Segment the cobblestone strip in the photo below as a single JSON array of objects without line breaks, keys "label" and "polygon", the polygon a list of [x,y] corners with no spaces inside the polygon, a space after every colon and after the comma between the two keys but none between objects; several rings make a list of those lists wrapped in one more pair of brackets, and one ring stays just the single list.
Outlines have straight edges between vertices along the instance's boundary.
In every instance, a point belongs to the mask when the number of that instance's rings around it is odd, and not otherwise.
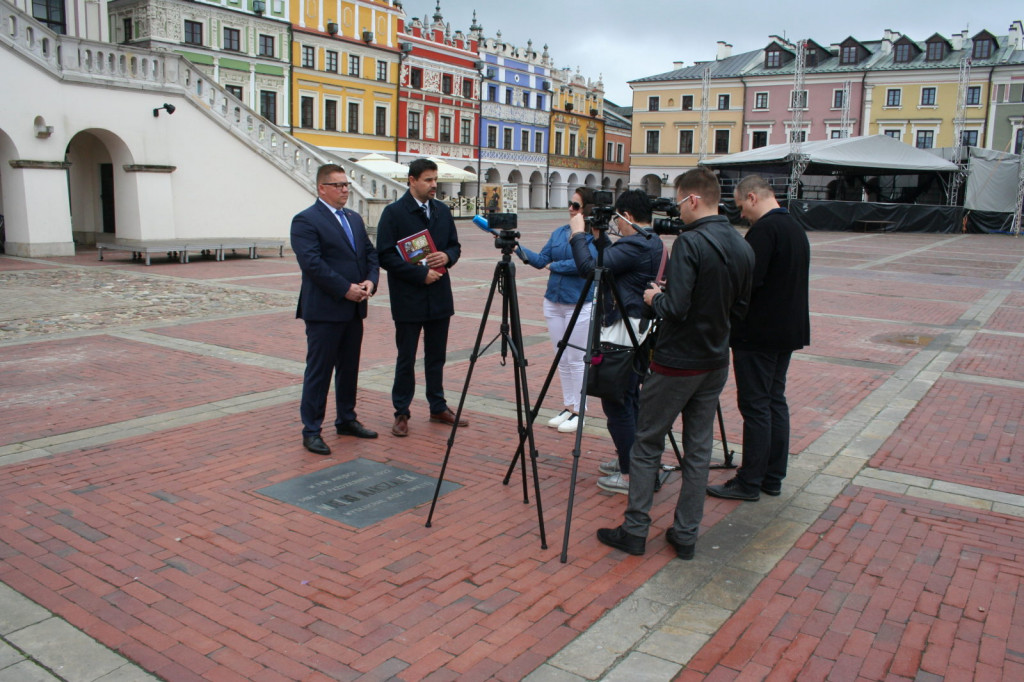
[{"label": "cobblestone strip", "polygon": [[525,679],[529,682],[568,682],[572,680],[672,680],[730,617],[818,517],[850,483],[903,492],[925,498],[1024,516],[1024,496],[1010,495],[966,486],[865,468],[868,461],[896,429],[1008,295],[1007,291],[991,291],[965,312],[953,334],[943,334],[898,371],[803,452],[791,459],[782,497],[761,499],[757,504],[742,504],[701,536],[694,561],[674,561]]}]

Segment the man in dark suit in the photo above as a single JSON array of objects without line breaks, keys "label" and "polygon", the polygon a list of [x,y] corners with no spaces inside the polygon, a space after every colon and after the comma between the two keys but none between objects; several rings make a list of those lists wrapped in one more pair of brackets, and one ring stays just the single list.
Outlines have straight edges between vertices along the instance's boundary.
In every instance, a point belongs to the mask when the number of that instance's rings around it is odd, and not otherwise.
[{"label": "man in dark suit", "polygon": [[[395,416],[392,433],[400,438],[408,435],[409,408],[415,392],[414,366],[419,336],[423,333],[426,392],[430,410],[430,421],[453,425],[456,417],[446,403],[443,386],[443,375],[450,318],[455,313],[449,269],[458,261],[461,251],[454,222],[447,206],[434,198],[437,186],[437,165],[428,159],[418,159],[409,164],[408,192],[385,208],[378,224],[377,247],[381,266],[387,271],[392,315],[396,329],[397,358],[392,393]],[[397,248],[398,241],[427,229],[436,249],[418,264],[406,262]],[[468,424],[463,418],[459,426]]]},{"label": "man in dark suit", "polygon": [[304,448],[316,454],[329,455],[331,451],[320,435],[325,414],[332,373],[335,377],[336,417],[335,426],[339,435],[351,435],[362,438],[376,438],[377,434],[363,426],[356,418],[355,408],[360,352],[368,300],[376,290],[379,273],[377,252],[367,234],[362,218],[353,211],[344,208],[349,196],[349,183],[343,169],[336,164],[327,164],[319,168],[317,175],[318,201],[294,217],[291,226],[291,246],[303,274],[296,316],[306,321],[307,353],[300,410]]}]

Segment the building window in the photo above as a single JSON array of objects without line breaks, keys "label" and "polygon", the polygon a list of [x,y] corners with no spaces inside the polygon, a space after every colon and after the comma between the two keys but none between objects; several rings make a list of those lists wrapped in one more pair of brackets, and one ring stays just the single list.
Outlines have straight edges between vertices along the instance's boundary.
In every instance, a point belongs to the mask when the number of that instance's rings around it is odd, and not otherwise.
[{"label": "building window", "polygon": [[277,92],[262,90],[259,97],[260,103],[260,115],[270,122],[276,124],[277,98]]},{"label": "building window", "polygon": [[506,150],[512,150],[512,134],[513,132],[511,128],[505,128],[503,131],[503,148]]},{"label": "building window", "polygon": [[801,143],[806,141],[807,133],[805,130],[792,130],[789,135],[791,143]]},{"label": "building window", "polygon": [[791,93],[791,109],[808,109],[808,90],[793,90]]},{"label": "building window", "polygon": [[538,93],[537,98],[537,109],[540,110],[544,110],[544,101],[545,103],[544,95]]},{"label": "building window", "polygon": [[410,87],[417,89],[422,88],[423,78],[423,70],[420,68],[412,68],[410,71]]},{"label": "building window", "polygon": [[768,142],[768,131],[755,131],[752,133],[751,144],[751,148],[758,148],[767,146]]},{"label": "building window", "polygon": [[420,139],[420,124],[421,116],[420,112],[413,112],[408,112],[408,138],[413,139]]},{"label": "building window", "polygon": [[730,134],[729,130],[715,130],[714,147],[714,154],[725,154],[729,153],[729,146]]},{"label": "building window", "polygon": [[720,94],[718,97],[718,110],[728,110],[730,107],[730,95],[726,94]]},{"label": "building window", "polygon": [[577,139],[577,135],[574,133],[570,133],[568,139],[569,146],[568,153],[569,156],[574,156],[578,155]]},{"label": "building window", "polygon": [[314,128],[314,97],[302,96],[300,99],[300,126],[303,128]]},{"label": "building window", "polygon": [[596,141],[593,136],[588,136],[587,143],[587,158],[594,158],[595,154],[594,150]]},{"label": "building window", "polygon": [[679,130],[679,154],[693,154],[693,130]]},{"label": "building window", "polygon": [[233,51],[237,52],[241,51],[240,42],[240,31],[237,29],[225,27],[223,31],[223,49],[229,51]]},{"label": "building window", "polygon": [[845,101],[844,102],[845,94],[843,89],[838,89],[833,91],[833,105],[832,105],[834,109],[840,109],[844,107]]},{"label": "building window", "polygon": [[439,119],[439,141],[444,142],[451,142],[452,122],[452,118],[449,116],[441,116]]},{"label": "building window", "polygon": [[614,148],[614,144],[611,142],[607,142],[606,147],[605,158],[610,161],[613,159]]},{"label": "building window", "polygon": [[660,150],[660,131],[654,130],[649,130],[646,134],[646,153],[651,154],[657,154]]},{"label": "building window", "polygon": [[124,18],[123,21],[123,42],[130,42],[133,38],[133,23],[131,18]]},{"label": "building window", "polygon": [[777,49],[766,52],[765,63],[765,68],[777,68],[781,66],[782,62],[782,51]]},{"label": "building window", "polygon": [[901,139],[901,130],[885,130],[883,134],[894,139],[899,140]]},{"label": "building window", "polygon": [[512,105],[513,101],[513,92],[511,88],[505,88],[505,105]]},{"label": "building window", "polygon": [[899,43],[894,46],[894,62],[901,63],[909,62],[911,57],[911,52],[910,45],[906,43]]},{"label": "building window", "polygon": [[184,25],[184,43],[192,45],[203,45],[203,26],[200,22],[185,20]]},{"label": "building window", "polygon": [[464,119],[460,121],[460,140],[461,144],[468,145],[472,144],[472,121],[468,119]]},{"label": "building window", "polygon": [[969,106],[976,106],[981,104],[981,86],[969,86],[967,89],[965,103]]},{"label": "building window", "polygon": [[324,119],[324,130],[336,131],[338,129],[337,110],[337,101],[333,100],[325,100]]},{"label": "building window", "polygon": [[301,66],[305,68],[315,68],[315,48],[312,46],[307,46],[303,45],[301,48]]},{"label": "building window", "polygon": [[357,77],[360,76],[360,65],[361,59],[359,55],[350,54],[348,60],[348,75]]},{"label": "building window", "polygon": [[521,151],[530,151],[530,131],[522,130],[521,133]]},{"label": "building window", "polygon": [[534,152],[544,152],[543,133],[539,131],[535,133],[534,148]]},{"label": "building window", "polygon": [[936,102],[936,87],[923,87],[921,91],[921,106],[935,106]]},{"label": "building window", "polygon": [[660,96],[650,96],[648,99],[648,110],[652,112],[656,112],[660,110]]},{"label": "building window", "polygon": [[329,50],[325,51],[325,71],[334,73],[338,73],[338,52]]},{"label": "building window", "polygon": [[388,78],[388,62],[384,60],[378,60],[376,66],[376,78],[378,81],[382,81],[386,82]]},{"label": "building window", "polygon": [[901,89],[888,89],[886,95],[886,107],[900,107],[901,103]]},{"label": "building window", "polygon": [[945,58],[946,53],[945,49],[947,45],[942,41],[935,41],[927,43],[926,61],[939,61]]},{"label": "building window", "polygon": [[755,95],[754,109],[768,109],[769,97],[769,92],[756,92]]},{"label": "building window", "polygon": [[240,101],[244,101],[243,96],[243,87],[235,85],[225,85],[225,89],[233,96]]},{"label": "building window", "polygon": [[922,149],[926,149],[933,148],[934,144],[934,131],[928,130],[919,130],[916,135],[916,140],[915,147]]},{"label": "building window", "polygon": [[853,45],[854,46],[845,46],[841,48],[840,60],[840,64],[856,64],[858,60],[858,51],[857,46]]},{"label": "building window", "polygon": [[978,140],[978,130],[972,130],[968,131],[962,131],[961,140],[963,146],[977,146]]},{"label": "building window", "polygon": [[563,133],[560,131],[556,131],[554,139],[554,153],[558,155],[564,154],[563,145]]},{"label": "building window", "polygon": [[531,99],[530,92],[524,90],[523,95],[523,105],[525,108],[529,108]]},{"label": "building window", "polygon": [[1016,132],[1015,138],[1014,153],[1020,155],[1024,149],[1024,128],[1018,128]]},{"label": "building window", "polygon": [[466,99],[473,99],[473,80],[469,78],[464,78],[462,81],[462,97]]},{"label": "building window", "polygon": [[497,127],[489,124],[487,132],[487,147],[492,148],[496,148],[497,144]]},{"label": "building window", "polygon": [[388,119],[386,107],[379,106],[375,108],[375,134],[378,136],[387,136],[387,121]]},{"label": "building window", "polygon": [[843,132],[842,130],[832,130],[830,133],[830,138],[833,139],[839,139],[844,137]]},{"label": "building window", "polygon": [[441,89],[442,93],[447,95],[451,95],[453,91],[453,76],[449,74],[443,74],[441,81]]},{"label": "building window", "polygon": [[348,133],[360,133],[360,104],[357,102],[350,102],[348,105]]},{"label": "building window", "polygon": [[274,36],[259,34],[258,43],[259,56],[270,57],[275,57],[275,40]]},{"label": "building window", "polygon": [[974,41],[972,55],[973,59],[987,59],[991,57],[993,50],[993,45],[991,40],[987,39],[982,39]]},{"label": "building window", "polygon": [[693,110],[693,95],[683,95],[681,98],[681,108],[686,111]]},{"label": "building window", "polygon": [[624,144],[617,144],[616,153],[616,163],[624,163]]},{"label": "building window", "polygon": [[496,86],[492,85],[488,85],[488,95],[487,99],[492,102],[497,101],[497,91]]},{"label": "building window", "polygon": [[32,0],[32,14],[34,18],[43,23],[50,29],[59,34],[66,34],[65,7],[64,0]]}]

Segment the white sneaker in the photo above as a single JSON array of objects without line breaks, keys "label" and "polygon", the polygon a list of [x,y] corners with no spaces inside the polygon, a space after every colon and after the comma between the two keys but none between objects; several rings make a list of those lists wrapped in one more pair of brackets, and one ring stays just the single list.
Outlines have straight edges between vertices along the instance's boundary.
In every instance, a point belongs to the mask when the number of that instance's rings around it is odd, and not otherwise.
[{"label": "white sneaker", "polygon": [[572,414],[570,410],[562,410],[561,412],[547,422],[548,427],[556,428],[569,418]]},{"label": "white sneaker", "polygon": [[619,459],[615,458],[599,465],[599,471],[604,474],[609,475],[615,474],[620,472]]},{"label": "white sneaker", "polygon": [[579,415],[570,413],[570,416],[557,426],[558,432],[565,433],[576,432],[579,420]]},{"label": "white sneaker", "polygon": [[609,492],[624,494],[629,494],[629,482],[628,475],[625,476],[620,473],[616,473],[611,475],[599,478],[597,482],[598,487]]}]

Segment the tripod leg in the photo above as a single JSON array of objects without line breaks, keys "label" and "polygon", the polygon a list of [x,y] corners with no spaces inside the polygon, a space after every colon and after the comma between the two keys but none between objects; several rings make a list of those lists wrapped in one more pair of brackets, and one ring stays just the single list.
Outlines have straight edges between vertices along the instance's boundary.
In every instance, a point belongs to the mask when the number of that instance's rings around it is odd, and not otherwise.
[{"label": "tripod leg", "polygon": [[723,414],[720,401],[717,406],[717,417],[720,430],[720,436],[723,448],[724,456],[723,464],[713,463],[709,465],[709,469],[734,469],[738,467],[733,462],[734,452],[729,449],[728,443],[726,437]]}]

